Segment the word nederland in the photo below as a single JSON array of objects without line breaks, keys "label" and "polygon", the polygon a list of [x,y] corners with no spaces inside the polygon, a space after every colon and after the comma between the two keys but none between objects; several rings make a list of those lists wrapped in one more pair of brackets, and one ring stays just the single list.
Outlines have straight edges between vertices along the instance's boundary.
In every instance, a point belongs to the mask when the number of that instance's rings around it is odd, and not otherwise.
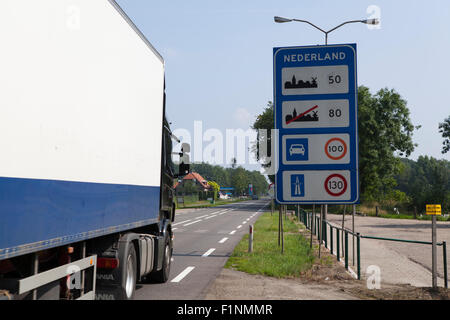
[{"label": "word nederland", "polygon": [[285,55],[283,56],[284,62],[284,63],[291,62],[301,62],[306,61],[304,62],[315,61],[326,61],[341,60],[345,60],[346,56],[345,52],[334,52],[330,53],[326,53],[324,54],[318,53],[296,54],[291,54]]}]

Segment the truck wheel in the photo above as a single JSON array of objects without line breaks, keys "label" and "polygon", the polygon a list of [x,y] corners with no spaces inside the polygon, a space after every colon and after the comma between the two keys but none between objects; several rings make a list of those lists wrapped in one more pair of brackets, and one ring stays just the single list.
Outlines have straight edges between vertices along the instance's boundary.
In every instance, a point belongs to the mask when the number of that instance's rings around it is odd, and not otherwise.
[{"label": "truck wheel", "polygon": [[169,278],[171,262],[172,254],[172,248],[171,244],[170,237],[168,234],[165,240],[165,243],[163,261],[162,269],[153,273],[151,277],[152,279],[153,280],[159,283],[163,283],[167,282],[168,278]]},{"label": "truck wheel", "polygon": [[124,262],[125,264],[124,275],[122,279],[122,289],[124,293],[123,297],[126,300],[130,300],[134,299],[136,284],[136,273],[137,267],[136,269],[137,263],[136,252],[134,247],[131,243],[129,248],[128,253]]}]

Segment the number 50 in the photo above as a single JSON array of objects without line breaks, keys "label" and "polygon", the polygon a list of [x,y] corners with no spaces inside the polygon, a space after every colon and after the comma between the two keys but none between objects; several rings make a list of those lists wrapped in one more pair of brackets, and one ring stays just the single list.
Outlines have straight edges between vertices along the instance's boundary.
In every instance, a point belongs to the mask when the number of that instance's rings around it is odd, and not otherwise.
[{"label": "number 50", "polygon": [[342,80],[340,75],[334,75],[336,76],[330,75],[329,78],[329,83],[330,85],[332,84],[336,84],[334,83],[338,84],[341,83]]}]

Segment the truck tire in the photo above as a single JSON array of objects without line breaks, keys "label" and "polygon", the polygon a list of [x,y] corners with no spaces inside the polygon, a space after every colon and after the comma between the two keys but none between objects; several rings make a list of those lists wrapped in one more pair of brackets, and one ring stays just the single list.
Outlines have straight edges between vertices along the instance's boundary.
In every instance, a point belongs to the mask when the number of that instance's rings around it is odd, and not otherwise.
[{"label": "truck tire", "polygon": [[155,272],[151,274],[151,279],[156,282],[160,283],[164,283],[168,280],[170,272],[171,261],[172,257],[172,245],[170,240],[170,236],[168,233],[165,238],[165,240],[163,262],[161,270]]},{"label": "truck tire", "polygon": [[135,295],[136,284],[137,274],[137,261],[136,252],[133,244],[130,244],[129,249],[124,262],[125,266],[124,270],[124,274],[122,278],[122,283],[121,288],[123,292],[123,300],[133,300]]}]

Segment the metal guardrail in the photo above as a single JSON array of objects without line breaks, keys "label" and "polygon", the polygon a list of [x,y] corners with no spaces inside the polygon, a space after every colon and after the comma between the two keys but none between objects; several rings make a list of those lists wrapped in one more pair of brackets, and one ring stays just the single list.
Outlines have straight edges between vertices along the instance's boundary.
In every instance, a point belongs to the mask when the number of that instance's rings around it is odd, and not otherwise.
[{"label": "metal guardrail", "polygon": [[[356,257],[357,277],[359,281],[361,278],[361,239],[372,239],[386,241],[393,241],[397,242],[421,244],[428,245],[432,245],[432,242],[424,241],[401,239],[387,238],[371,236],[365,236],[342,227],[334,225],[330,222],[326,220],[322,220],[322,228],[320,226],[320,217],[316,216],[314,222],[312,213],[300,208],[299,211],[296,207],[295,211],[298,218],[313,235],[319,235],[321,229],[322,231],[321,239],[327,249],[329,248],[331,253],[334,254],[334,229],[336,232],[336,253],[337,261],[340,261],[341,255],[341,248],[344,259],[345,267],[348,271],[349,267],[348,236],[350,235],[356,238]],[[443,247],[444,286],[448,288],[447,254],[446,241],[443,241],[436,244]],[[328,246],[328,241],[327,226],[329,226],[330,234],[330,249]],[[341,232],[343,232],[344,238],[344,243],[340,243]],[[355,261],[353,261],[354,266]]]}]

